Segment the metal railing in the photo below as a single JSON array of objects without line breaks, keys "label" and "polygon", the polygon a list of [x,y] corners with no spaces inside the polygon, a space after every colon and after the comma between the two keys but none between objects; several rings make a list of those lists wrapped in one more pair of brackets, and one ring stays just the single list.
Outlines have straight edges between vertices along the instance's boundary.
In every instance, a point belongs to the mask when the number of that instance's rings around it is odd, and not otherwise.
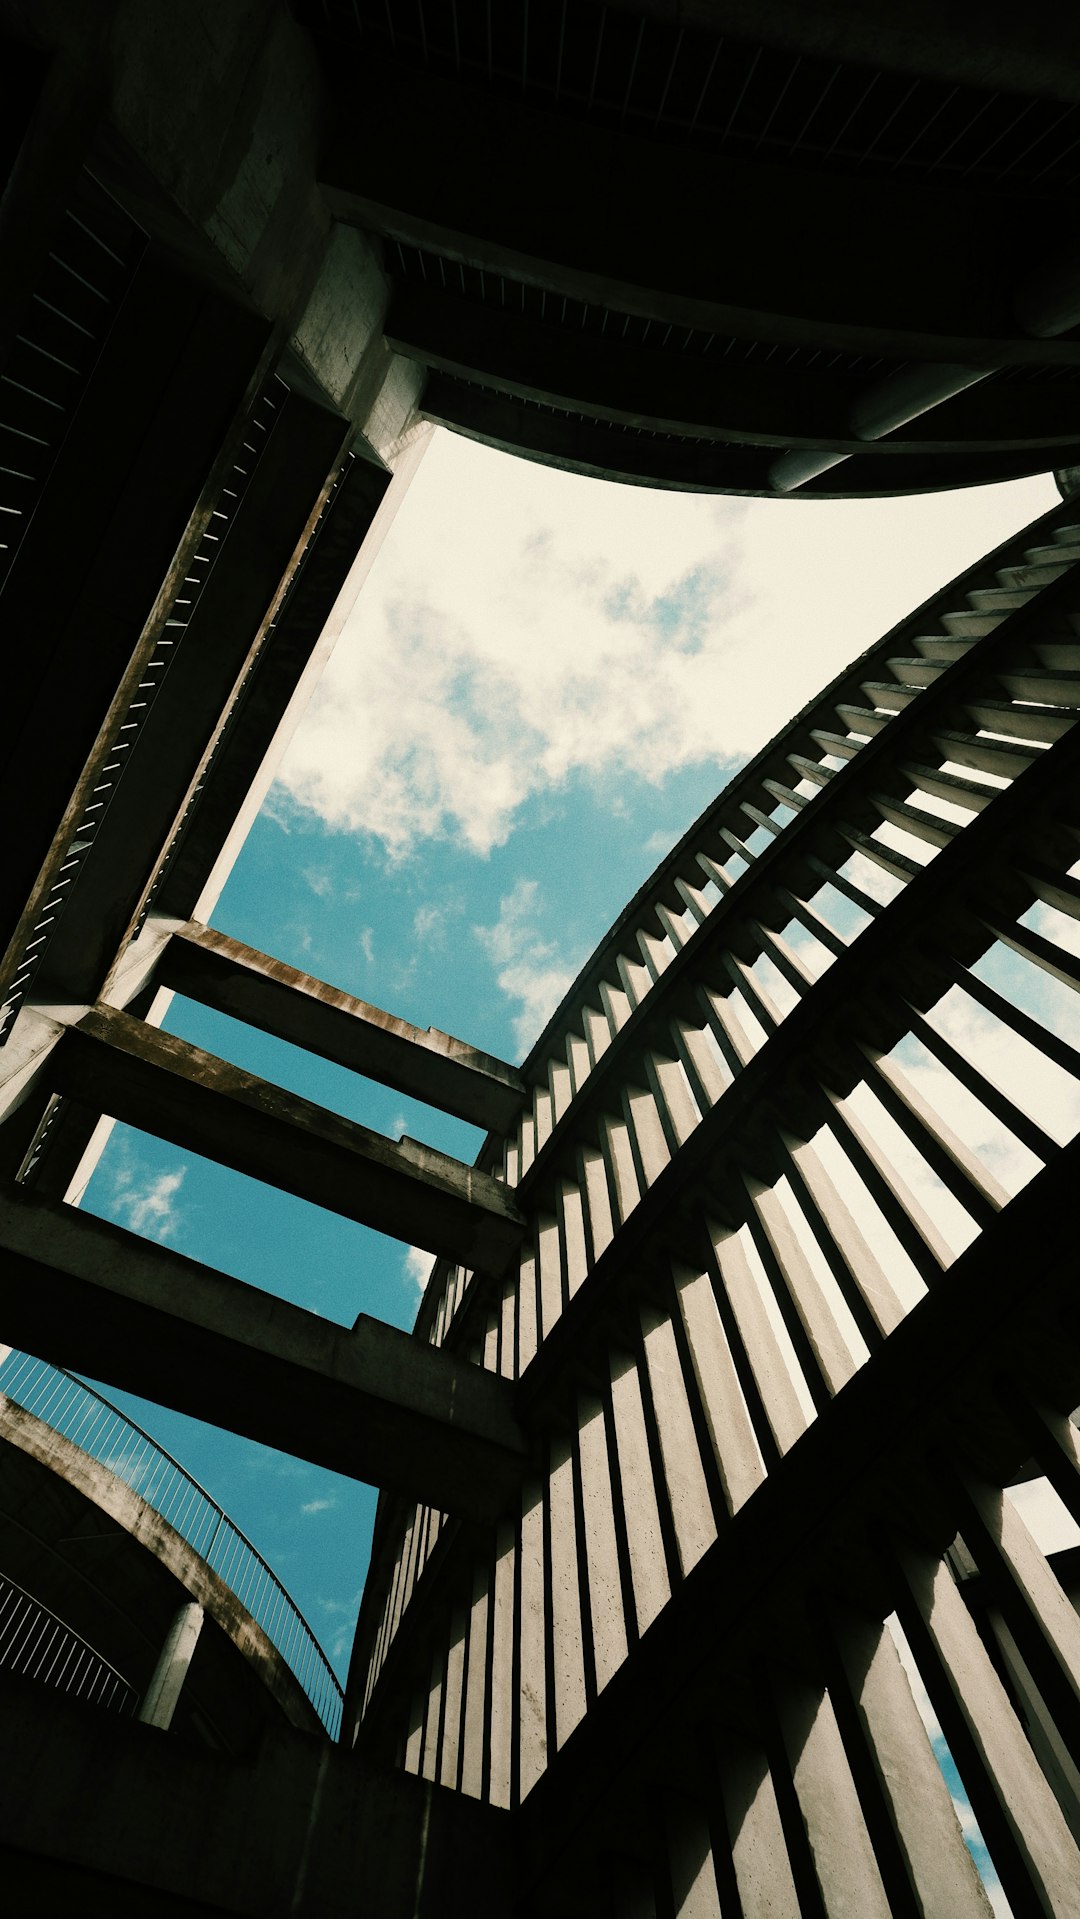
[{"label": "metal railing", "polygon": [[152,1507],[223,1581],[274,1646],[303,1689],[331,1738],[339,1736],[342,1712],[342,1690],[312,1630],[266,1561],[217,1503],[168,1452],[102,1396],[63,1369],[12,1350],[0,1362],[0,1392],[107,1468]]},{"label": "metal railing", "polygon": [[0,1669],[55,1687],[87,1702],[125,1715],[133,1712],[138,1702],[138,1691],[75,1631],[5,1574],[0,1574]]}]

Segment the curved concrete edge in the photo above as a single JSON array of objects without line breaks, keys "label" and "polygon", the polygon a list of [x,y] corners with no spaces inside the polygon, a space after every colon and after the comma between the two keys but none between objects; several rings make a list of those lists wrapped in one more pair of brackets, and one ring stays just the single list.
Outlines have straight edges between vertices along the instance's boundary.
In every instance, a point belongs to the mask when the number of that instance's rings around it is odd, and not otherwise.
[{"label": "curved concrete edge", "polygon": [[280,1653],[237,1596],[156,1509],[113,1472],[5,1394],[0,1394],[0,1441],[14,1446],[71,1484],[142,1547],[161,1562],[235,1646],[279,1704],[289,1724],[307,1732],[326,1732],[315,1707]]}]

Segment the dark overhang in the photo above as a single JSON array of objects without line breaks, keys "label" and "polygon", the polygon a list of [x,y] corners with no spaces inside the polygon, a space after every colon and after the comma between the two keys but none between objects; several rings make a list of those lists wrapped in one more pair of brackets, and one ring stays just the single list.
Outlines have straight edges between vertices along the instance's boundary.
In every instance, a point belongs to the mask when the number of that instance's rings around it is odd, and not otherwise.
[{"label": "dark overhang", "polygon": [[[594,0],[535,0],[493,9],[476,0],[427,0],[409,8],[355,0],[301,0],[295,9],[320,48],[331,105],[319,176],[337,215],[381,236],[393,294],[387,333],[395,349],[428,369],[423,407],[430,417],[480,439],[559,465],[645,483],[736,493],[862,496],[982,483],[1067,464],[1080,440],[1080,341],[1071,338],[1071,269],[1050,300],[1032,299],[1031,262],[1058,263],[1070,229],[1067,210],[1080,164],[1080,63],[1065,45],[1053,83],[1048,21],[988,22],[985,45],[968,53],[914,0],[887,8],[877,30],[845,12],[775,8],[756,26],[741,5],[594,4]],[[880,385],[905,368],[912,395],[897,412]],[[782,463],[787,449],[822,458]]]}]

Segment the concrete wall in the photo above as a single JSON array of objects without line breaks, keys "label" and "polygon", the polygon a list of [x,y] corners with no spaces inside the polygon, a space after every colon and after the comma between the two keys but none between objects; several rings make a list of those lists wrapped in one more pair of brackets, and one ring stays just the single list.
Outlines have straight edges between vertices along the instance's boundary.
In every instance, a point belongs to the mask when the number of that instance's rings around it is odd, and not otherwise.
[{"label": "concrete wall", "polygon": [[80,1709],[26,1682],[0,1679],[0,1739],[18,1764],[9,1768],[0,1810],[0,1873],[7,1896],[29,1910],[54,1911],[69,1900],[110,1913],[233,1914],[249,1919],[352,1919],[359,1912],[385,1919],[429,1919],[466,1910],[477,1919],[507,1919],[517,1906],[509,1868],[508,1822],[483,1808],[462,1809],[453,1794],[365,1765],[350,1754],[287,1729],[267,1734],[256,1757],[244,1763],[192,1750],[156,1730]]}]

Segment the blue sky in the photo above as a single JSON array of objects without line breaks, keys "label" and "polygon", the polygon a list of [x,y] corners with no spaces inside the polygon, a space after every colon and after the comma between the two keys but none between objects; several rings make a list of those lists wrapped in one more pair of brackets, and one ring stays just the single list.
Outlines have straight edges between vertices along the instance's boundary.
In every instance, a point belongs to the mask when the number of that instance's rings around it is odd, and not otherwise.
[{"label": "blue sky", "polygon": [[[434,1024],[508,1059],[519,1060],[608,924],[726,778],[853,655],[963,566],[1056,501],[1050,478],[959,495],[863,504],[718,500],[602,484],[514,460],[436,432],[211,920],[225,931],[421,1025]],[[404,1326],[414,1318],[422,1262],[398,1244],[125,1128],[116,1128],[86,1195],[87,1208],[345,1324],[363,1310]],[[195,1473],[271,1562],[343,1671],[366,1560],[375,1495],[367,1489],[133,1399],[121,1402]],[[480,1145],[477,1131],[178,999],[166,1019],[168,1029],[397,1138],[403,1131],[468,1160]]]}]

